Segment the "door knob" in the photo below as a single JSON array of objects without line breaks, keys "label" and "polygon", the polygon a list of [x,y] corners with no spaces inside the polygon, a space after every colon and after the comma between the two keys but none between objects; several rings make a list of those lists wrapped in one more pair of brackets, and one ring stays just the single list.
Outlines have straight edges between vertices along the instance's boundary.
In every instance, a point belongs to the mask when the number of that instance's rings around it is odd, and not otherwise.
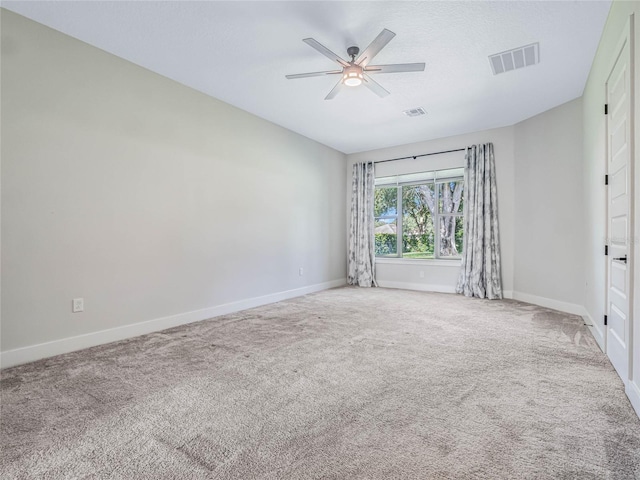
[{"label": "door knob", "polygon": [[626,264],[627,262],[627,256],[626,254],[622,257],[614,257],[613,260],[615,260],[623,262]]}]

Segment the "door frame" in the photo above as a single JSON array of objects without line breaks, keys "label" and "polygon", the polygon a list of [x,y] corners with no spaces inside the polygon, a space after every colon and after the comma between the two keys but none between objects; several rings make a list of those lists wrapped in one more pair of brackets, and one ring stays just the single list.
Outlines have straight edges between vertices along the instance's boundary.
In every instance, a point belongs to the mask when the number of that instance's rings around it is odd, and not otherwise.
[{"label": "door frame", "polygon": [[636,413],[640,416],[640,294],[636,295],[635,288],[640,288],[640,263],[636,265],[636,259],[640,259],[640,231],[635,230],[640,227],[640,196],[635,194],[635,185],[640,185],[640,160],[636,155],[636,138],[638,134],[636,125],[640,125],[640,121],[636,124],[636,115],[640,113],[640,109],[636,109],[636,82],[640,77],[636,78],[635,63],[636,52],[635,47],[635,14],[632,13],[625,24],[624,33],[628,35],[630,55],[630,90],[631,108],[630,125],[630,145],[631,165],[633,169],[632,202],[633,214],[632,219],[634,223],[632,231],[633,254],[631,263],[632,269],[632,293],[633,311],[630,326],[630,352],[629,377],[625,383],[625,391]]}]

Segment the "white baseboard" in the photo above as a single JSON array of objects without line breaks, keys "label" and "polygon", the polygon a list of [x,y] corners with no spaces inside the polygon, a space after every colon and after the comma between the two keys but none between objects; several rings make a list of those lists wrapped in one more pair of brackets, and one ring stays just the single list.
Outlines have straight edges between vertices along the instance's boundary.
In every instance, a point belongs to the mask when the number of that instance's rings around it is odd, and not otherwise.
[{"label": "white baseboard", "polygon": [[0,365],[4,368],[22,364],[57,355],[117,341],[219,316],[268,304],[320,291],[345,285],[347,280],[343,278],[299,288],[225,304],[208,308],[165,317],[62,339],[7,351],[0,353]]},{"label": "white baseboard", "polygon": [[[505,290],[502,297],[508,299],[513,299],[576,315],[585,315],[586,311],[584,307],[580,305],[569,303],[510,290]],[[410,290],[427,291],[443,293],[455,293],[455,286],[447,285],[426,284],[405,282],[385,281],[377,280],[378,286],[384,288],[393,288]]]},{"label": "white baseboard", "polygon": [[626,384],[626,393],[636,413],[640,418],[640,386],[636,382],[629,380]]},{"label": "white baseboard", "polygon": [[587,312],[583,306],[544,297],[537,296],[520,292],[513,291],[512,299],[521,301],[568,313],[582,316]]},{"label": "white baseboard", "polygon": [[424,284],[420,283],[397,282],[391,281],[382,281],[378,280],[377,282],[379,287],[384,288],[392,288],[410,290],[425,291],[441,293],[455,293],[455,286],[445,285]]},{"label": "white baseboard", "polygon": [[582,317],[586,325],[587,324],[590,331],[592,335],[595,339],[599,347],[604,354],[605,348],[604,335],[600,325],[597,324],[586,310]]}]

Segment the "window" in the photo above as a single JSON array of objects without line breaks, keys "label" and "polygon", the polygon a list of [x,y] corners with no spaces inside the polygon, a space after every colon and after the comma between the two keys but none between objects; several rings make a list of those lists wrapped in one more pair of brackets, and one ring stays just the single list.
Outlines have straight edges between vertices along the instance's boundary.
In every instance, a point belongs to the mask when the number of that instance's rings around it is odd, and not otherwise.
[{"label": "window", "polygon": [[374,208],[375,226],[375,252],[377,257],[399,257],[413,259],[460,258],[463,245],[463,168],[380,178],[376,179]]}]

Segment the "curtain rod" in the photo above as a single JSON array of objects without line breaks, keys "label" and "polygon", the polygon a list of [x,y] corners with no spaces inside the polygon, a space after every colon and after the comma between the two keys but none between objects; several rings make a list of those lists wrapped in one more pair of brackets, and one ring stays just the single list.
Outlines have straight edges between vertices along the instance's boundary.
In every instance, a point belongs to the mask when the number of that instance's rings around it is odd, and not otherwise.
[{"label": "curtain rod", "polygon": [[464,151],[467,149],[465,148],[459,148],[461,149],[456,149],[444,151],[428,153],[424,154],[409,156],[390,159],[386,160],[380,160],[372,162],[374,163],[382,163],[401,160],[408,159],[415,159],[419,157],[429,156],[434,155],[449,153],[455,152]]}]

